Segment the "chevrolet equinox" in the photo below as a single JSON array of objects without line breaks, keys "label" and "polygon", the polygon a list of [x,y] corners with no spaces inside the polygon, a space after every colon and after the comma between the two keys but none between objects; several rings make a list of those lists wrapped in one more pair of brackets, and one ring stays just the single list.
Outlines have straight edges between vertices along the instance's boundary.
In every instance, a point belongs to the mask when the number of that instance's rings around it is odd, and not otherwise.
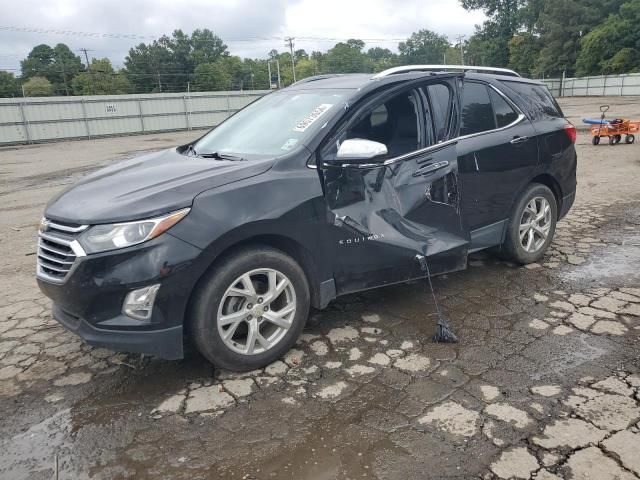
[{"label": "chevrolet equinox", "polygon": [[576,191],[576,133],[543,83],[521,78],[514,71],[485,67],[406,66],[374,74],[325,75],[309,78],[260,98],[190,144],[126,160],[97,171],[58,195],[48,204],[40,226],[37,257],[37,279],[42,292],[53,300],[53,317],[92,345],[174,359],[183,357],[183,335],[188,335],[203,355],[215,365],[237,371],[263,367],[281,356],[294,344],[305,324],[310,308],[323,309],[337,296],[424,277],[415,255],[428,260],[431,275],[465,269],[468,253],[493,247],[514,262],[525,264],[539,260],[552,241],[557,221],[570,210]]}]

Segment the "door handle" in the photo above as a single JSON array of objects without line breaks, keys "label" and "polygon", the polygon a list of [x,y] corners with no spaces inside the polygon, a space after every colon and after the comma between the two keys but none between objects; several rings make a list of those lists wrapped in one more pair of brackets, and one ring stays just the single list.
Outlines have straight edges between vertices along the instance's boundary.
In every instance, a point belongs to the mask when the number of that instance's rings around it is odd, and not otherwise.
[{"label": "door handle", "polygon": [[526,136],[516,136],[518,137],[514,137],[510,142],[511,144],[515,145],[524,143],[528,141],[530,137]]},{"label": "door handle", "polygon": [[449,166],[449,161],[439,161],[441,162],[436,162],[425,166],[420,168],[413,173],[414,178],[415,177],[428,175],[436,171]]}]

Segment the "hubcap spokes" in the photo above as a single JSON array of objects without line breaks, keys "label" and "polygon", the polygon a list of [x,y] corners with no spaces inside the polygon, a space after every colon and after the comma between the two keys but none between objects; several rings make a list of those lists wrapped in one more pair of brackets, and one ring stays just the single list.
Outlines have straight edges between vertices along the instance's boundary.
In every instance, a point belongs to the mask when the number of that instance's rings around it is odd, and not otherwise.
[{"label": "hubcap spokes", "polygon": [[280,342],[292,325],[296,309],[295,291],[291,282],[283,273],[273,269],[264,268],[250,271],[240,276],[229,286],[220,303],[217,318],[217,327],[223,341],[228,348],[240,354],[253,355],[265,352]]},{"label": "hubcap spokes", "polygon": [[526,206],[522,215],[519,227],[519,236],[521,244],[525,251],[533,253],[539,250],[545,243],[549,235],[551,227],[551,208],[549,202],[543,197],[535,197]]}]

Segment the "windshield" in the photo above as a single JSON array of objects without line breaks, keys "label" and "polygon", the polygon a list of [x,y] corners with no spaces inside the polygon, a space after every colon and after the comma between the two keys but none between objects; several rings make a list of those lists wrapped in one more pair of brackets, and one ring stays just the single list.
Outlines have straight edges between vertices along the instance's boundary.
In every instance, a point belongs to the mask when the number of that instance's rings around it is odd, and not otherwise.
[{"label": "windshield", "polygon": [[256,101],[227,120],[205,136],[193,146],[197,154],[208,154],[212,152],[242,156],[247,155],[279,155],[286,154],[320,129],[330,117],[343,108],[344,100],[350,92],[349,90],[324,90],[306,91],[282,91],[269,94]]}]

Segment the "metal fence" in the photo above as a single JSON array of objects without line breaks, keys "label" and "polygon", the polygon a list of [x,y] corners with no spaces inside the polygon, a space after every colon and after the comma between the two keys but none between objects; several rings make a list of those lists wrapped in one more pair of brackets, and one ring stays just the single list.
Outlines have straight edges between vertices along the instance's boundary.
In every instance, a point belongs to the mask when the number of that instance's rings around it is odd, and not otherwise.
[{"label": "metal fence", "polygon": [[571,78],[556,78],[543,80],[547,85],[552,94],[557,97],[586,96],[621,96],[640,95],[640,73],[634,74],[609,75]]},{"label": "metal fence", "polygon": [[206,92],[100,96],[16,98],[0,100],[0,145],[30,143],[65,139],[84,138],[206,128],[213,127],[238,110],[269,91],[256,91]]}]

